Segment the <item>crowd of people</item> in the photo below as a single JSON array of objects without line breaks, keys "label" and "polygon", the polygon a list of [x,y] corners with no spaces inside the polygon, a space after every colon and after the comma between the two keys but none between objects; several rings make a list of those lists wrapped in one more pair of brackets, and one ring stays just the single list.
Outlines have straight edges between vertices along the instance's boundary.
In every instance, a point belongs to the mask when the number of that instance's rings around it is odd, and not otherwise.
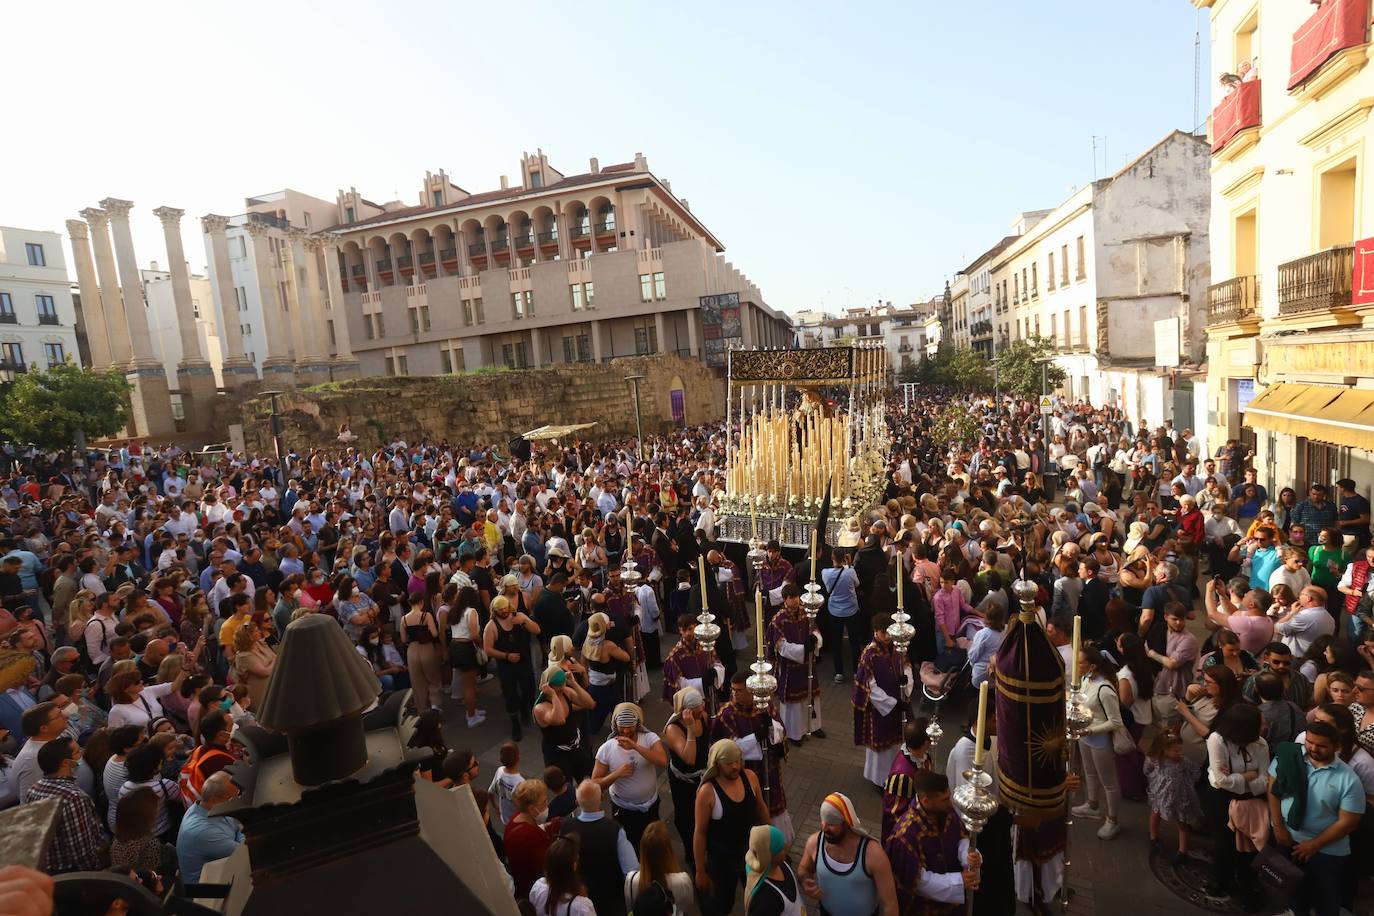
[{"label": "crowd of people", "polygon": [[[1150,839],[1180,862],[1200,831],[1211,845],[1212,892],[1258,907],[1262,894],[1254,863],[1297,869],[1285,889],[1295,913],[1337,914],[1374,858],[1366,797],[1374,798],[1374,606],[1369,505],[1350,479],[1268,494],[1236,441],[1203,455],[1190,431],[1134,425],[1117,411],[1063,403],[1042,434],[1032,401],[969,399],[981,441],[951,446],[936,422],[947,396],[889,406],[893,446],[884,503],[842,521],[834,544],[822,537],[814,573],[827,603],[813,623],[800,602],[813,566],[771,542],[757,574],[718,533],[727,439],[720,427],[692,428],[634,443],[462,448],[446,442],[325,449],[275,460],[230,453],[214,460],[133,444],[75,462],[71,454],[0,453],[0,626],[6,690],[0,697],[0,807],[57,797],[62,812],[46,861],[49,873],[113,868],[158,888],[189,882],[243,839],[236,822],[213,812],[238,792],[226,768],[245,753],[234,735],[254,721],[291,622],[312,613],[334,617],[386,691],[411,690],[421,744],[436,754],[419,776],[473,792],[516,900],[537,914],[730,913],[742,893],[747,914],[796,914],[810,897],[827,913],[954,913],[971,895],[978,912],[1011,913],[1017,897],[1039,912],[1060,890],[1063,844],[1049,825],[1000,809],[971,853],[950,799],[974,753],[975,714],[941,767],[926,736],[921,685],[954,697],[996,675],[996,651],[1019,607],[1012,581],[1034,582],[1039,619],[1066,659],[1076,617],[1085,641],[1078,661],[1093,722],[1072,764],[1073,818],[1099,819],[1102,842],[1120,835],[1124,803],[1148,804]],[[843,793],[826,796],[819,833],[795,842],[786,789],[789,750],[827,736],[819,716],[820,683],[848,684],[864,778],[882,793],[882,822],[869,831]],[[497,691],[510,739],[490,780],[455,735],[482,725]],[[779,679],[775,706],[760,713],[735,653],[762,643]],[[899,599],[917,632],[905,657],[887,635]],[[711,652],[691,632],[704,601],[723,630]],[[640,703],[653,690],[673,706],[667,722],[647,722]],[[521,759],[526,729],[538,729],[541,766]]]}]

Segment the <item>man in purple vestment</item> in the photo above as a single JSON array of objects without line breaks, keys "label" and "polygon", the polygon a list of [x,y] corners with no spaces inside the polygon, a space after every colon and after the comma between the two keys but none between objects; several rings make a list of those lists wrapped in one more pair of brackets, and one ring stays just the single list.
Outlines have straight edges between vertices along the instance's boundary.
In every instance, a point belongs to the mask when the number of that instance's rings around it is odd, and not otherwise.
[{"label": "man in purple vestment", "polygon": [[[781,705],[781,718],[788,738],[798,745],[809,733],[820,739],[826,737],[821,729],[818,680],[810,677],[809,659],[820,649],[820,635],[808,618],[800,602],[800,591],[794,583],[789,582],[783,585],[784,606],[767,625],[768,644],[778,683],[777,697]],[[812,697],[818,699],[813,711],[811,702]]]},{"label": "man in purple vestment", "polygon": [[721,708],[712,725],[712,741],[728,738],[734,739],[743,752],[745,764],[757,775],[764,790],[773,825],[779,827],[790,842],[793,832],[783,784],[783,763],[787,754],[787,746],[781,722],[775,716],[758,713],[755,708],[753,697],[747,685],[748,671],[739,671],[730,680],[730,702]]},{"label": "man in purple vestment", "polygon": [[916,799],[896,823],[884,846],[890,862],[903,916],[951,916],[964,910],[965,893],[976,891],[981,858],[976,851],[970,852],[958,817],[953,811],[948,781],[944,774],[924,770],[915,775]]},{"label": "man in purple vestment", "polygon": [[865,748],[864,776],[874,785],[882,787],[885,783],[902,737],[902,722],[909,690],[907,683],[910,668],[898,656],[887,630],[892,618],[880,612],[872,618],[873,640],[862,652],[856,672],[852,697],[854,712],[854,743]]},{"label": "man in purple vestment", "polygon": [[930,750],[930,739],[926,733],[927,719],[918,718],[906,722],[903,728],[903,742],[900,751],[893,761],[884,785],[881,839],[886,841],[895,824],[906,811],[915,797],[915,777],[917,773],[933,769],[934,763]]},{"label": "man in purple vestment", "polygon": [[714,655],[706,651],[697,640],[693,631],[696,621],[690,614],[682,614],[678,621],[680,638],[663,662],[663,700],[670,702],[679,689],[690,686],[695,687],[705,698],[714,695],[713,681]]}]

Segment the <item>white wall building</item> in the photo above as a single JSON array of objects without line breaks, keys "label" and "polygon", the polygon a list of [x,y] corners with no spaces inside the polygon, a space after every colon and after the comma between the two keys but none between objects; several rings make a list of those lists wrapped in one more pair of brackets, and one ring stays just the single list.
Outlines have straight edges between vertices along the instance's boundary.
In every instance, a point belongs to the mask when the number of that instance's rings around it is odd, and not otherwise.
[{"label": "white wall building", "polygon": [[[169,377],[173,377],[183,356],[171,274],[159,268],[158,262],[153,261],[148,269],[140,272],[147,302],[150,331],[155,355],[162,363]],[[224,386],[222,370],[225,353],[213,312],[214,306],[212,288],[208,277],[190,272],[188,265],[192,309],[202,353],[212,366],[217,389]]]},{"label": "white wall building", "polygon": [[1085,186],[1054,210],[1036,218],[991,264],[994,309],[1009,302],[1013,340],[1039,335],[1053,340],[1059,353],[1054,360],[1066,373],[1065,395],[1119,406],[1131,416],[1157,426],[1166,419],[1201,432],[1205,424],[1205,381],[1191,377],[1205,358],[1206,291],[1209,280],[1210,157],[1206,139],[1176,130],[1113,176]]},{"label": "white wall building", "polygon": [[0,372],[9,373],[34,368],[48,368],[69,359],[79,362],[76,332],[76,318],[60,233],[0,226]]},{"label": "white wall building", "polygon": [[791,314],[795,346],[804,349],[823,346],[823,326],[826,321],[833,320],[835,316],[821,310],[807,309]]}]

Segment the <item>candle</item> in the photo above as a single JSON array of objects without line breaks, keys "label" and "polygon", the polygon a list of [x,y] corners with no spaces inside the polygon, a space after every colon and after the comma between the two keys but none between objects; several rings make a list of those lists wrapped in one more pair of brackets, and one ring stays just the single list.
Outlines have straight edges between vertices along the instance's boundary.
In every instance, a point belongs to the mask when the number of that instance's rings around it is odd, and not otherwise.
[{"label": "candle", "polygon": [[707,561],[704,555],[699,558],[699,572],[701,591],[701,602],[703,611],[707,610],[709,604],[707,594],[706,566]]},{"label": "candle", "polygon": [[1075,616],[1073,626],[1070,689],[1076,689],[1078,685],[1079,669],[1079,656],[1081,644],[1081,616]]},{"label": "candle", "polygon": [[817,550],[817,532],[813,529],[811,541],[811,581],[816,582]]},{"label": "candle", "polygon": [[751,537],[756,541],[758,536],[756,508],[756,502],[752,479],[751,481],[749,495],[751,523]]},{"label": "candle", "polygon": [[756,633],[757,655],[761,659],[764,655],[764,633],[763,596],[761,584],[756,590]]},{"label": "candle", "polygon": [[897,581],[897,607],[900,611],[904,609],[903,593],[904,565],[902,554],[899,552],[897,556],[897,569],[896,573]]},{"label": "candle", "polygon": [[988,692],[988,683],[986,679],[979,687],[979,700],[975,744],[974,765],[981,766],[983,760],[984,750],[986,712]]}]

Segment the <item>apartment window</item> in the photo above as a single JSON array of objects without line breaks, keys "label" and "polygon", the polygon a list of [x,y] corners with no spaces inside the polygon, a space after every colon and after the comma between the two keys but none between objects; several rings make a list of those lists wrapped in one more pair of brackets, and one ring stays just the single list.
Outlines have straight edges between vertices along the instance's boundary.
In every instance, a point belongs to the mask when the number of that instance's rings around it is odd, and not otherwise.
[{"label": "apartment window", "polygon": [[433,206],[437,207],[443,205],[443,192],[439,188],[432,191],[432,200]]},{"label": "apartment window", "polygon": [[365,338],[369,340],[375,339],[375,331],[372,322],[372,316],[364,314],[364,330]]},{"label": "apartment window", "polygon": [[1035,334],[1033,335],[1037,338],[1041,336],[1041,327],[1040,320],[1039,316],[1035,316],[1035,321],[1034,325],[1035,329]]},{"label": "apartment window", "polygon": [[654,292],[655,298],[661,300],[666,298],[666,287],[665,276],[663,272],[657,272],[653,274]]},{"label": "apartment window", "polygon": [[474,323],[473,300],[469,299],[462,299],[463,322],[465,326],[470,326]]},{"label": "apartment window", "polygon": [[639,275],[641,290],[641,302],[650,302],[653,298],[653,277],[649,274]]},{"label": "apartment window", "polygon": [[1350,159],[1320,174],[1319,199],[1319,249],[1351,245],[1355,239],[1357,189],[1358,185],[1355,159]]},{"label": "apartment window", "polygon": [[236,298],[236,309],[239,311],[245,311],[247,307],[246,290],[243,286],[234,287]]},{"label": "apartment window", "polygon": [[542,173],[537,171],[533,171],[529,173],[531,188],[537,189],[543,187],[543,182]]},{"label": "apartment window", "polygon": [[534,303],[532,291],[516,291],[511,294],[513,317],[518,320],[523,318],[532,316]]},{"label": "apartment window", "polygon": [[1031,295],[1038,297],[1038,262],[1030,265],[1031,275]]},{"label": "apartment window", "polygon": [[1061,267],[1060,280],[1060,285],[1067,286],[1069,282],[1069,278],[1068,274],[1069,268],[1069,261],[1068,246],[1064,244],[1061,248],[1060,269]]},{"label": "apartment window", "polygon": [[[571,302],[573,311],[580,311],[583,307],[583,295],[582,284],[578,283],[570,284]],[[565,344],[572,338],[564,338]]]},{"label": "apartment window", "polygon": [[1072,342],[1071,315],[1070,311],[1066,309],[1063,313],[1063,322],[1064,342],[1066,346]]},{"label": "apartment window", "polygon": [[589,281],[583,284],[583,295],[586,308],[590,309],[594,308],[594,283]]},{"label": "apartment window", "polygon": [[576,341],[574,336],[564,336],[562,340],[564,363],[570,363],[576,361]]},{"label": "apartment window", "polygon": [[25,243],[27,262],[29,266],[46,267],[46,262],[43,246],[38,243]]},{"label": "apartment window", "polygon": [[634,329],[635,339],[636,355],[649,355],[658,352],[658,344],[655,324],[651,321],[642,323]]},{"label": "apartment window", "polygon": [[355,221],[355,211],[353,207],[347,207],[345,210],[345,222],[351,223]]},{"label": "apartment window", "polygon": [[428,306],[421,306],[416,308],[410,309],[410,315],[411,333],[416,334],[429,331],[431,327]]},{"label": "apartment window", "polygon": [[9,365],[17,367],[24,365],[24,360],[22,346],[20,343],[12,342],[7,342],[0,345],[0,362]]},{"label": "apartment window", "polygon": [[1076,280],[1084,280],[1086,276],[1085,253],[1085,239],[1083,235],[1076,238],[1077,256]]},{"label": "apartment window", "polygon": [[1021,293],[1020,280],[1019,275],[1013,273],[1013,303],[1019,303]]},{"label": "apartment window", "polygon": [[519,341],[513,344],[508,343],[502,345],[502,359],[505,366],[512,369],[522,368],[528,368],[527,344],[523,341]]},{"label": "apartment window", "polygon": [[250,336],[252,333],[252,329],[251,324],[240,324],[241,336]]},{"label": "apartment window", "polygon": [[1050,252],[1047,256],[1047,290],[1053,291],[1055,288],[1054,252]]},{"label": "apartment window", "polygon": [[198,299],[192,298],[193,317],[198,319],[201,318],[200,304]]},{"label": "apartment window", "polygon": [[477,297],[471,300],[476,322],[479,325],[484,324],[485,319],[484,316],[483,297]]},{"label": "apartment window", "polygon": [[59,365],[65,362],[65,354],[63,345],[60,343],[44,343],[44,353],[45,359],[49,367]]},{"label": "apartment window", "polygon": [[1050,319],[1051,323],[1050,328],[1050,337],[1057,342],[1058,336],[1058,324],[1057,315],[1051,314]]},{"label": "apartment window", "polygon": [[1080,343],[1084,346],[1088,346],[1088,314],[1087,305],[1079,306],[1079,325]]},{"label": "apartment window", "polygon": [[279,281],[278,287],[279,301],[284,312],[289,310],[285,281]]},{"label": "apartment window", "polygon": [[465,371],[465,358],[461,345],[452,344],[447,348],[442,350],[441,355],[444,372],[450,374],[459,373]]},{"label": "apartment window", "polygon": [[303,225],[306,229],[311,228],[312,224],[312,219],[309,211],[303,211],[302,215]]},{"label": "apartment window", "polygon": [[328,337],[331,348],[336,348],[336,334],[334,322],[333,320],[327,320],[326,323],[328,333]]},{"label": "apartment window", "polygon": [[393,376],[397,375],[396,368],[395,358],[391,356],[385,356],[385,374],[388,376]]},{"label": "apartment window", "polygon": [[37,294],[35,298],[37,309],[39,324],[49,324],[54,325],[58,323],[58,317],[53,298],[52,296],[43,294]]},{"label": "apartment window", "polygon": [[14,323],[16,318],[12,302],[11,294],[6,292],[0,292],[0,321],[8,323]]}]

